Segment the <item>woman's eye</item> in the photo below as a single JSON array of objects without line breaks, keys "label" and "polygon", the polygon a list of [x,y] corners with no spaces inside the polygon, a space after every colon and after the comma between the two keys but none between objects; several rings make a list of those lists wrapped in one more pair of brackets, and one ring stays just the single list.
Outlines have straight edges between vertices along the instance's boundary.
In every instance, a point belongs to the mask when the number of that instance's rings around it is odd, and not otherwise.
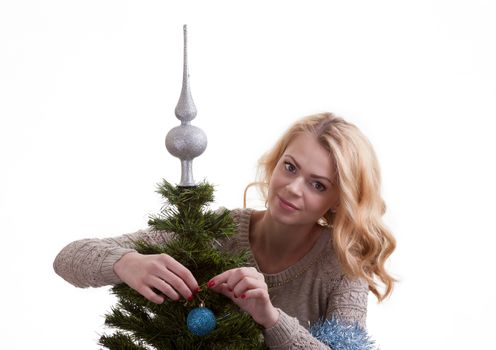
[{"label": "woman's eye", "polygon": [[326,190],[326,187],[321,183],[317,181],[316,181],[312,183],[313,186],[317,191],[322,192]]},{"label": "woman's eye", "polygon": [[294,173],[296,170],[296,168],[292,163],[288,162],[284,162],[284,166],[286,170],[292,173]]}]

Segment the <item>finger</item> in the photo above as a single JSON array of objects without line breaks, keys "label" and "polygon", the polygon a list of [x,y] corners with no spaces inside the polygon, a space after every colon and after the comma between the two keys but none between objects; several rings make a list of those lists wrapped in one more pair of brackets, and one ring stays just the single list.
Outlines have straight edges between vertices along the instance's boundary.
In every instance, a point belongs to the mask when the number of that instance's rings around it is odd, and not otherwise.
[{"label": "finger", "polygon": [[168,255],[163,254],[166,264],[167,268],[175,274],[181,279],[182,279],[189,289],[190,289],[191,293],[196,293],[199,291],[199,287],[198,283],[192,274],[188,269],[178,262],[175,259]]},{"label": "finger", "polygon": [[232,289],[233,292],[235,297],[238,297],[250,290],[257,289],[266,290],[267,288],[265,282],[251,276],[246,276],[241,279],[238,282]]},{"label": "finger", "polygon": [[212,287],[217,284],[227,283],[229,288],[234,289],[235,285],[243,278],[246,276],[252,276],[261,275],[255,268],[249,267],[244,267],[238,268],[228,270],[214,277],[208,282],[208,287]]},{"label": "finger", "polygon": [[227,283],[229,276],[232,274],[233,270],[226,270],[220,274],[216,276],[215,276],[209,280],[208,285],[209,288],[214,288],[223,284],[223,283]]},{"label": "finger", "polygon": [[189,288],[181,278],[175,274],[167,269],[163,269],[165,270],[160,271],[158,277],[172,287],[176,291],[185,299],[191,301],[193,297],[192,291]]},{"label": "finger", "polygon": [[240,295],[241,300],[242,299],[258,299],[267,301],[270,300],[267,290],[262,289],[258,288],[259,289],[251,289],[246,291]]},{"label": "finger", "polygon": [[[240,290],[242,290],[244,284],[247,288],[250,283],[255,283],[253,282],[257,281],[261,282],[256,278],[261,274],[254,268],[250,268],[244,267],[242,268],[234,269],[232,274],[230,274],[227,280],[227,284],[230,289],[234,290],[238,288],[238,285],[242,284]],[[239,290],[235,295],[236,298],[239,294],[240,296]]]},{"label": "finger", "polygon": [[142,295],[148,300],[152,302],[157,304],[161,304],[165,301],[165,297],[161,296],[154,292],[151,288],[147,287],[146,287],[139,291],[138,292]]},{"label": "finger", "polygon": [[233,291],[229,289],[225,283],[220,284],[216,285],[210,289],[218,293],[222,294],[227,297],[231,299],[235,296],[233,296]]},{"label": "finger", "polygon": [[150,286],[153,287],[162,293],[169,298],[176,301],[180,299],[180,295],[174,289],[171,285],[162,279],[157,277],[152,277],[150,282]]}]

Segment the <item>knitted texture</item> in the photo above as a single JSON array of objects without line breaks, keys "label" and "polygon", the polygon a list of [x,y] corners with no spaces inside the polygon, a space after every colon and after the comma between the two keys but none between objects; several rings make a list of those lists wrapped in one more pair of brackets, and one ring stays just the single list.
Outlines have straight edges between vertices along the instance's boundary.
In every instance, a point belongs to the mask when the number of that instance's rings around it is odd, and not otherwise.
[{"label": "knitted texture", "polygon": [[152,244],[158,244],[167,240],[169,235],[165,232],[146,230],[140,230],[134,233],[122,235],[117,237],[101,239],[84,239],[73,242],[64,247],[54,260],[53,267],[56,273],[70,283],[77,287],[83,288],[90,287],[97,287],[116,284],[122,282],[114,272],[113,266],[124,254],[135,251],[132,247],[136,241],[142,240]]},{"label": "knitted texture", "polygon": [[[356,323],[364,330],[367,308],[368,286],[364,280],[350,278],[344,274],[332,249],[331,233],[325,230],[310,251],[300,261],[281,272],[274,274],[264,274],[272,303],[279,311],[280,317],[274,326],[264,331],[265,343],[272,349],[327,349],[331,346],[309,332],[310,325],[324,318],[330,319],[334,316],[349,323]],[[85,239],[70,243],[58,254],[54,262],[54,271],[68,282],[78,287],[96,287],[116,284],[121,282],[113,270],[113,266],[124,254],[133,251],[134,242],[141,240],[154,244],[160,244],[169,240],[170,234],[166,232],[147,229],[117,237],[102,239]],[[234,251],[238,249],[250,249],[249,232],[252,209],[238,209],[231,212],[237,227],[237,234],[226,241],[218,242],[221,248]],[[249,265],[259,269],[253,255],[249,255]],[[347,350],[355,348],[342,348]]]}]

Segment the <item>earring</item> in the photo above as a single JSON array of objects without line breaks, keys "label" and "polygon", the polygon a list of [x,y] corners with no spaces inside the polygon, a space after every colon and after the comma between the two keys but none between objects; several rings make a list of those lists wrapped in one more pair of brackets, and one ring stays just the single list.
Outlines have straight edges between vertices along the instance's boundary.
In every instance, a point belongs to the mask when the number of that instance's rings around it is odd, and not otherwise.
[{"label": "earring", "polygon": [[329,224],[326,218],[324,217],[322,217],[317,220],[317,224],[322,227],[329,227]]}]

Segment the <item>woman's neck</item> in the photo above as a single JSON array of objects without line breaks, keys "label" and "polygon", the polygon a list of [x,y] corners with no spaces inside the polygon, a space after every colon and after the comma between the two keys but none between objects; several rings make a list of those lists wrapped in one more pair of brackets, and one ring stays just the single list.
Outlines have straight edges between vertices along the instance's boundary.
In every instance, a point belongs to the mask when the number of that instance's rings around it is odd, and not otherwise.
[{"label": "woman's neck", "polygon": [[310,251],[320,236],[322,231],[318,225],[285,225],[277,222],[271,218],[269,211],[252,212],[249,236],[252,253],[256,260],[259,267],[263,272],[272,274],[280,272],[295,264]]}]

